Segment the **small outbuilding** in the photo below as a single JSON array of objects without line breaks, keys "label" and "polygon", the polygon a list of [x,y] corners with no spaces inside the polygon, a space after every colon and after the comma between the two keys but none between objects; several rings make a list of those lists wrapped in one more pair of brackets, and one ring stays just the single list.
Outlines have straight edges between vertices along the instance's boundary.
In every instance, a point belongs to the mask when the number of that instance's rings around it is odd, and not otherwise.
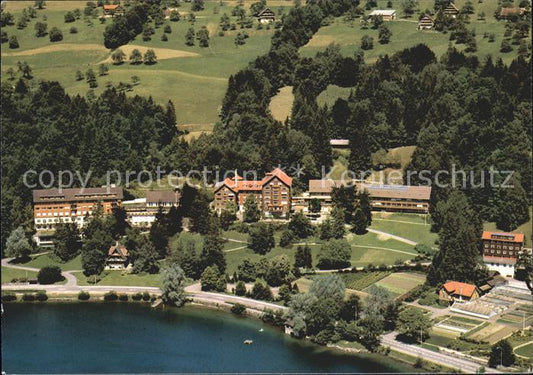
[{"label": "small outbuilding", "polygon": [[390,9],[384,9],[386,10],[381,9],[377,9],[372,11],[369,15],[371,18],[382,17],[383,21],[391,21],[396,19],[396,10]]}]

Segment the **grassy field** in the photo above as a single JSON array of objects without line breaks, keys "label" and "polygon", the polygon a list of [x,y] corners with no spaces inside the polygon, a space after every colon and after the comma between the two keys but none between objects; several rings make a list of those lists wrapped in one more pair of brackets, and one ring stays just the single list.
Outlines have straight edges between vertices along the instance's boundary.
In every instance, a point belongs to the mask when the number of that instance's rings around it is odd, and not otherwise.
[{"label": "grassy field", "polygon": [[515,350],[515,353],[520,356],[527,357],[531,359],[533,358],[533,342],[530,342],[529,344],[522,346],[519,348]]},{"label": "grassy field", "polygon": [[279,121],[284,122],[291,114],[292,106],[294,101],[293,88],[292,86],[287,86],[280,89],[278,94],[274,96],[271,100],[269,107],[271,113],[274,118]]},{"label": "grassy field", "polygon": [[[105,271],[101,276],[101,280],[96,285],[121,286],[137,286],[160,287],[161,285],[160,274],[123,274],[122,271],[117,270],[113,271]],[[78,281],[78,285],[93,285],[87,282],[87,278],[81,273],[74,273]]]},{"label": "grassy field", "polygon": [[[439,58],[447,50],[449,42],[449,33],[446,34],[434,31],[419,31],[416,27],[419,14],[427,9],[432,9],[434,2],[430,0],[420,0],[417,13],[410,18],[406,18],[400,6],[394,7],[398,12],[399,19],[387,23],[393,33],[389,44],[378,44],[378,31],[371,28],[364,30],[359,26],[360,18],[350,23],[344,21],[342,17],[337,18],[329,25],[321,28],[313,37],[306,46],[301,48],[301,55],[306,56],[313,56],[318,52],[323,50],[332,42],[339,44],[344,55],[352,56],[359,47],[363,35],[368,35],[374,38],[374,48],[365,52],[365,60],[370,63],[376,61],[379,55],[391,54],[419,43],[423,43],[429,46]],[[467,28],[476,30],[477,54],[482,58],[490,53],[495,57],[502,57],[505,62],[509,62],[518,55],[516,45],[512,52],[500,54],[499,49],[504,33],[504,22],[498,22],[493,16],[497,6],[497,1],[485,1],[481,3],[474,1],[474,14],[470,16],[470,23]],[[486,32],[495,34],[495,41],[491,43],[482,36]],[[485,12],[486,16],[485,21],[477,21],[477,14],[481,11]],[[378,7],[386,9],[387,0],[378,0]],[[466,0],[456,0],[455,3],[460,9]],[[455,45],[458,49],[463,50],[465,45]]]},{"label": "grassy field", "polygon": [[[133,75],[140,77],[140,84],[134,87],[131,95],[151,96],[162,105],[171,99],[175,106],[179,125],[190,131],[210,131],[218,118],[219,107],[226,89],[229,76],[243,68],[256,57],[268,51],[274,29],[267,30],[245,29],[249,36],[245,45],[237,47],[234,43],[235,36],[241,30],[227,31],[224,36],[218,36],[219,18],[226,12],[231,18],[231,9],[236,5],[236,1],[225,1],[221,7],[218,0],[207,0],[205,10],[197,12],[194,25],[183,18],[177,22],[164,21],[173,28],[166,42],[161,41],[164,25],[158,28],[150,41],[143,41],[140,35],[128,45],[121,47],[126,54],[134,48],[144,49],[153,48],[160,61],[154,65],[131,65],[127,62],[119,66],[110,65],[109,75],[98,77],[98,86],[95,90],[96,95],[105,89],[106,83],[130,82]],[[31,20],[26,28],[19,30],[14,25],[1,28],[17,38],[21,48],[11,50],[4,44],[2,50],[3,73],[10,67],[16,68],[17,61],[25,61],[32,67],[35,78],[59,81],[69,93],[85,95],[90,90],[85,80],[75,81],[76,70],[84,72],[91,68],[98,73],[98,64],[109,60],[111,52],[103,46],[103,31],[111,19],[102,24],[98,18],[80,19],[72,23],[64,23],[65,12],[78,8],[83,12],[85,1],[47,1],[46,9],[37,11],[38,18]],[[185,46],[185,33],[190,26],[198,30],[205,25],[210,33],[210,47],[202,48],[197,45],[191,47]],[[50,43],[48,36],[35,37],[34,24],[38,21],[42,21],[45,16],[48,28],[57,27],[63,32],[62,42]],[[30,2],[14,2],[6,3],[6,10],[13,14],[16,22],[23,8],[34,4]],[[281,7],[286,11],[292,2],[275,1],[268,5],[277,13]],[[190,4],[184,4],[179,10],[182,16],[189,12]],[[79,29],[76,34],[69,33],[71,26]],[[249,7],[251,1],[246,1],[245,8]],[[215,15],[215,7],[219,7],[219,13]]]},{"label": "grassy field", "polygon": [[430,246],[430,247],[435,246],[435,242],[438,238],[438,234],[430,231],[430,225],[428,222],[429,218],[422,216],[424,215],[393,213],[395,214],[383,213],[373,213],[373,217],[372,224],[370,228],[378,230],[403,237],[416,242]]},{"label": "grassy field", "polygon": [[423,284],[426,278],[424,274],[399,272],[400,273],[393,273],[382,279],[374,283],[374,285],[385,288],[392,294],[397,297],[402,295],[408,292],[417,286]]},{"label": "grassy field", "polygon": [[81,262],[81,256],[79,255],[73,259],[67,262],[62,263],[56,258],[50,254],[46,254],[35,257],[31,260],[23,265],[29,267],[38,268],[42,268],[46,266],[52,266],[56,265],[60,267],[63,271],[80,270],[82,269]]},{"label": "grassy field", "polygon": [[[518,233],[523,233],[525,236],[525,241],[526,247],[532,247],[532,242],[533,218],[533,211],[532,207],[529,208],[530,216],[530,220],[526,223],[523,224],[516,229],[511,232]],[[484,230],[491,231],[500,231],[496,227],[496,223],[490,223],[486,222],[484,225]]]},{"label": "grassy field", "polygon": [[19,269],[14,269],[5,267],[1,267],[1,282],[2,284],[11,282],[14,278],[36,278],[37,274],[37,272],[21,270]]}]

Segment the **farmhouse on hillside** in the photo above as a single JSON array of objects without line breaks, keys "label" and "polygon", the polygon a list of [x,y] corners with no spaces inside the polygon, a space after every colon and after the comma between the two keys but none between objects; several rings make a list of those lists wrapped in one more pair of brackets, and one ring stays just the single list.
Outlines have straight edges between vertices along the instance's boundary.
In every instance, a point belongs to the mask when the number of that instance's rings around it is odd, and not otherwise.
[{"label": "farmhouse on hillside", "polygon": [[453,2],[450,2],[442,11],[444,15],[449,16],[453,18],[456,18],[459,13],[459,9],[457,8]]},{"label": "farmhouse on hillside", "polygon": [[120,270],[124,269],[128,266],[129,262],[129,252],[125,246],[121,245],[117,242],[115,245],[110,247],[108,252],[108,256],[106,262],[106,269],[115,270]]},{"label": "farmhouse on hillside", "polygon": [[428,15],[424,15],[419,21],[417,25],[417,29],[420,30],[431,30],[435,27],[435,23],[433,19],[433,18]]},{"label": "farmhouse on hillside", "polygon": [[396,10],[388,9],[387,10],[377,9],[378,10],[373,10],[369,15],[371,18],[382,17],[383,21],[391,21],[396,19]]},{"label": "farmhouse on hillside", "polygon": [[527,8],[511,7],[503,7],[500,12],[499,14],[499,18],[501,19],[505,19],[522,16],[523,14],[527,12]]},{"label": "farmhouse on hillside", "polygon": [[238,209],[242,211],[247,197],[253,195],[258,206],[266,217],[288,217],[291,210],[291,199],[292,179],[280,169],[276,168],[271,172],[267,173],[262,180],[246,180],[242,177],[237,175],[233,178],[227,178],[216,186],[214,192],[215,198],[213,204],[214,208],[219,212],[230,204],[235,204]]},{"label": "farmhouse on hillside", "polygon": [[258,21],[263,24],[275,22],[275,13],[269,8],[265,8],[264,10],[260,12],[257,16]]},{"label": "farmhouse on hillside", "polygon": [[459,302],[476,300],[480,297],[480,293],[478,289],[475,285],[454,281],[447,281],[442,287],[439,292],[439,300],[450,302],[454,302],[459,301]]},{"label": "farmhouse on hillside", "polygon": [[103,5],[103,12],[104,16],[109,16],[113,17],[116,15],[124,15],[125,11],[123,7],[119,4],[114,4],[112,5]]}]

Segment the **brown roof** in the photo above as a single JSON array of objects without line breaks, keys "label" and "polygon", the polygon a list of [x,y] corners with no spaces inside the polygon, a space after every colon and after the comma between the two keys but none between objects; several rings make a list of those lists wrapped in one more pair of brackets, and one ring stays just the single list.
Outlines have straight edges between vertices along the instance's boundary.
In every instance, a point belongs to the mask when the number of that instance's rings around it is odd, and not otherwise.
[{"label": "brown roof", "polygon": [[444,13],[456,14],[459,13],[459,9],[457,8],[453,2],[450,2],[444,9]]},{"label": "brown roof", "polygon": [[121,7],[120,6],[119,4],[114,4],[112,5],[103,5],[103,9],[106,10],[114,10]]},{"label": "brown roof", "polygon": [[[355,183],[359,191],[363,189],[367,190],[372,198],[406,199],[430,200],[431,187],[425,186],[394,185],[367,184],[355,181]],[[350,181],[332,180],[327,180],[309,180],[309,193],[318,193],[327,194],[331,193],[333,187],[348,186],[354,183]]]},{"label": "brown roof", "polygon": [[363,184],[358,185],[359,191],[364,189],[368,191],[371,198],[405,199],[428,200],[430,199],[431,191],[431,187],[427,186],[396,185]]},{"label": "brown roof", "polygon": [[476,285],[470,284],[454,281],[450,281],[443,285],[443,288],[449,293],[467,297],[471,297],[476,289]]},{"label": "brown roof", "polygon": [[129,256],[129,252],[125,246],[117,243],[109,248],[108,255],[111,256],[117,255],[120,256],[125,257]]},{"label": "brown roof", "polygon": [[503,7],[500,12],[500,16],[504,16],[503,17],[511,15],[522,15],[526,10],[526,8],[510,7]]},{"label": "brown roof", "polygon": [[176,191],[166,190],[158,190],[154,191],[146,191],[146,203],[170,203],[177,204],[180,198],[180,194]]},{"label": "brown roof", "polygon": [[101,188],[84,188],[58,189],[41,189],[33,190],[33,203],[43,203],[60,201],[63,202],[91,201],[118,200],[123,200],[123,190],[119,187],[105,187]]},{"label": "brown roof", "polygon": [[524,234],[520,233],[495,232],[485,231],[484,231],[482,235],[482,239],[485,240],[493,240],[510,242],[523,244],[524,242]]},{"label": "brown roof", "polygon": [[274,18],[275,17],[275,13],[269,8],[266,8],[260,12],[257,16],[258,17]]},{"label": "brown roof", "polygon": [[235,192],[246,191],[261,191],[263,185],[264,185],[274,178],[277,178],[285,184],[290,187],[292,186],[292,178],[280,169],[277,168],[272,171],[266,174],[262,180],[245,180],[241,177],[237,175],[233,178],[227,178],[221,183],[216,186],[215,192],[224,186],[226,186]]}]

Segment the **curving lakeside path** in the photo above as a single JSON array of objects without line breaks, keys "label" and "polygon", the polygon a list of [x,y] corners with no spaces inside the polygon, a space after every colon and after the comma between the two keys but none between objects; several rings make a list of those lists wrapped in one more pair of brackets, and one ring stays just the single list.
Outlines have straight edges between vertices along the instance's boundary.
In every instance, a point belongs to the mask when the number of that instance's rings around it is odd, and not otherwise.
[{"label": "curving lakeside path", "polygon": [[[41,269],[30,267],[20,266],[9,263],[15,258],[3,258],[1,261],[1,266],[8,268],[24,270],[28,271],[39,272]],[[65,278],[67,282],[62,286],[70,287],[77,286],[77,278],[70,273],[75,272],[81,272],[81,270],[72,270],[70,271],[64,271],[60,274]],[[34,254],[34,256],[43,255],[48,253],[44,253]]]}]

